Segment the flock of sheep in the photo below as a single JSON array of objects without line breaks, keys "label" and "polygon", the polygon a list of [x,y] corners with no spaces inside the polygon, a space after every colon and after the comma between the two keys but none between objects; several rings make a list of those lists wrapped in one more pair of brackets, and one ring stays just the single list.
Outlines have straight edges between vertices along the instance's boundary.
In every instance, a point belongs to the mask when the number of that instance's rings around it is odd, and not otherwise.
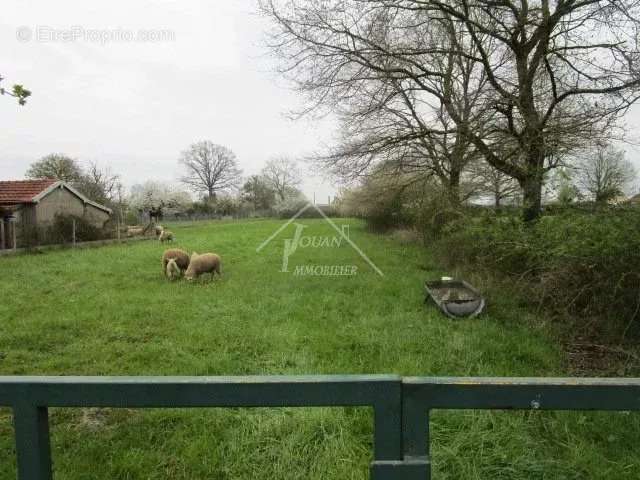
[{"label": "flock of sheep", "polygon": [[[176,248],[165,250],[162,257],[162,269],[164,276],[170,280],[175,280],[184,275],[184,278],[190,281],[206,273],[211,273],[211,279],[216,273],[221,276],[221,259],[217,254],[211,253],[200,254],[193,252],[191,256],[183,250]],[[160,226],[155,226],[155,232],[160,242],[173,241],[174,237],[172,232],[164,229]]]}]

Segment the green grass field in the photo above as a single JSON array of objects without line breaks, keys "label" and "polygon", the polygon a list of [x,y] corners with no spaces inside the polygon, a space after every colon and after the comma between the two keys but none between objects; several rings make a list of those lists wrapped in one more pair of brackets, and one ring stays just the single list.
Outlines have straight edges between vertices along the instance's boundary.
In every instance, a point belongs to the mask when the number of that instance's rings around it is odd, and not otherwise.
[{"label": "green grass field", "polygon": [[[214,251],[223,257],[223,278],[211,281],[169,283],[161,276],[160,259],[164,247],[155,241],[0,259],[0,375],[206,375],[391,373],[408,375],[563,376],[565,364],[552,332],[509,298],[490,298],[488,312],[479,319],[452,322],[424,303],[422,283],[426,277],[442,275],[424,247],[395,243],[392,239],[367,233],[360,222],[351,221],[351,237],[386,275],[380,278],[346,243],[338,248],[299,248],[289,259],[290,270],[297,265],[356,265],[357,275],[336,277],[298,276],[281,272],[284,239],[293,237],[292,225],[258,254],[256,250],[283,222],[261,221],[172,225],[177,238],[174,245],[199,252]],[[54,409],[50,410],[55,479],[365,479],[372,449],[372,415],[368,409],[340,408],[332,409],[234,409],[178,410]],[[432,424],[433,479],[640,479],[640,415],[624,413],[452,412],[434,413]],[[15,479],[15,457],[10,410],[0,410],[0,479]],[[320,220],[304,220],[306,235],[335,235],[330,226]]]}]

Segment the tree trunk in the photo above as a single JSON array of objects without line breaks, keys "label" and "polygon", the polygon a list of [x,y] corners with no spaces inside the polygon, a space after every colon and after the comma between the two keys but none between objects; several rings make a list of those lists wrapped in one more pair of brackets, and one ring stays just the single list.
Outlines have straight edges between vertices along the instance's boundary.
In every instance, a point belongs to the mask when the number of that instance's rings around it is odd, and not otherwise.
[{"label": "tree trunk", "polygon": [[452,169],[449,180],[448,191],[449,198],[452,206],[457,208],[460,204],[460,172],[455,169]]},{"label": "tree trunk", "polygon": [[527,176],[520,184],[523,190],[523,220],[526,222],[530,222],[535,220],[540,217],[541,209],[542,185],[542,179],[540,174],[534,174],[533,175]]},{"label": "tree trunk", "polygon": [[545,152],[544,139],[540,130],[536,128],[527,136],[532,139],[528,144],[528,150],[526,160],[527,167],[524,175],[519,181],[523,191],[523,219],[525,223],[532,222],[539,218],[541,213],[542,193],[544,170]]}]

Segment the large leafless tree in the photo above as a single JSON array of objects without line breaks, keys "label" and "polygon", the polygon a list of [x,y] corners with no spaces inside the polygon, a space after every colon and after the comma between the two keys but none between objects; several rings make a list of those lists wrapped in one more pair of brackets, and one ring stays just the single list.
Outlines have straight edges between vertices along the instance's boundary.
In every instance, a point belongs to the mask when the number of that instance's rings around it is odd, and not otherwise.
[{"label": "large leafless tree", "polygon": [[194,191],[205,194],[210,199],[214,199],[218,193],[237,187],[241,181],[241,174],[235,154],[228,148],[209,141],[203,141],[193,144],[182,153],[179,162],[186,168],[186,174],[181,180]]},{"label": "large leafless tree", "polygon": [[120,176],[116,174],[108,167],[101,167],[97,162],[89,161],[83,174],[75,184],[85,195],[91,199],[100,203],[116,204],[118,193],[121,189]]},{"label": "large leafless tree", "polygon": [[[290,76],[309,101],[309,109],[333,108],[358,95],[367,82],[390,77],[405,83],[407,91],[416,91],[433,101],[434,108],[444,107],[457,129],[493,167],[517,180],[522,188],[526,221],[539,216],[543,180],[546,172],[557,165],[564,153],[578,145],[609,135],[621,114],[636,101],[638,93],[638,0],[499,0],[367,0],[330,0],[322,2],[307,0],[263,0],[262,11],[275,21],[270,46],[283,62],[282,71]],[[488,82],[474,108],[473,123],[466,120],[457,111],[449,86],[456,73],[446,67],[450,62],[434,61],[452,56],[469,60]],[[441,35],[454,24],[456,36]]]}]

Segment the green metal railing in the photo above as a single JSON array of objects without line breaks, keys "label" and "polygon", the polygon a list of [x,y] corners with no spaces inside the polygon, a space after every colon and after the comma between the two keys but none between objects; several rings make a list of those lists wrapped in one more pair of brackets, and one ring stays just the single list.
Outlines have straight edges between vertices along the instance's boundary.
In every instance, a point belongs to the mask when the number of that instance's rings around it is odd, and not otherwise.
[{"label": "green metal railing", "polygon": [[19,480],[52,480],[48,414],[48,407],[194,408],[217,407],[324,407],[355,406],[372,407],[374,411],[374,459],[371,466],[371,478],[375,480],[424,480],[430,478],[429,446],[429,413],[437,409],[511,409],[640,411],[640,379],[416,378],[403,378],[391,375],[366,376],[315,376],[217,377],[0,377],[0,405],[13,408]]}]

